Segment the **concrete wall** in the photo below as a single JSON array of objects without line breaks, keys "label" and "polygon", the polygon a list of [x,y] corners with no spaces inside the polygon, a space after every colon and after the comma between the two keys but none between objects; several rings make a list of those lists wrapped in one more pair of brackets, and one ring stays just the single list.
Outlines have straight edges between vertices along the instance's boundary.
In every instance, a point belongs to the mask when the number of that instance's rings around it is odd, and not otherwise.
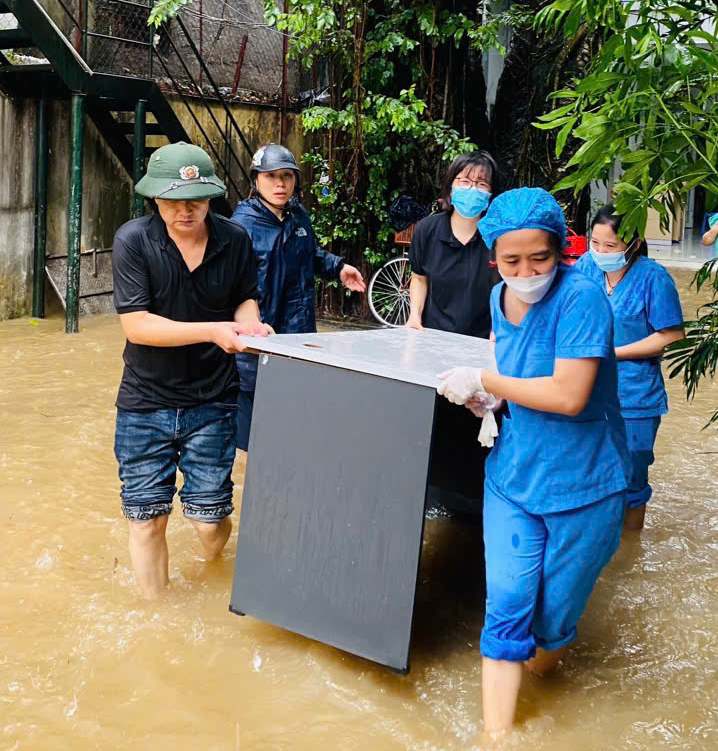
[{"label": "concrete wall", "polygon": [[31,307],[32,259],[34,228],[34,159],[36,110],[32,102],[25,101],[15,102],[0,96],[0,212],[0,320],[27,315]]},{"label": "concrete wall", "polygon": [[[129,177],[90,120],[86,117],[83,171],[83,198],[81,248],[83,252],[95,248],[110,247],[117,227],[129,218],[132,186]],[[47,251],[49,255],[65,254],[67,250],[67,226],[71,155],[69,136],[70,132],[70,102],[53,102],[50,111],[50,161],[48,195],[48,230]]]},{"label": "concrete wall", "polygon": [[[0,320],[30,314],[32,302],[32,263],[34,244],[34,187],[36,120],[36,104],[34,100],[12,100],[0,95]],[[123,169],[89,120],[86,125],[81,251],[110,246],[117,227],[130,216],[131,183]],[[67,223],[70,170],[70,108],[68,102],[52,102],[50,108],[50,151],[48,180],[47,255],[61,255],[67,253]],[[52,307],[54,292],[47,288],[46,297]]]},{"label": "concrete wall", "polygon": [[[32,301],[32,264],[34,240],[34,192],[36,105],[33,100],[14,101],[0,95],[0,270],[0,319],[30,315]],[[116,229],[131,217],[131,180],[88,118],[84,151],[84,168],[81,249],[84,254],[93,249],[110,247]],[[48,219],[47,254],[51,256],[67,254],[67,226],[70,167],[70,102],[58,101],[50,105],[50,152],[48,186]],[[277,108],[236,103],[231,109],[253,152],[263,144],[280,140],[281,114]],[[87,270],[94,267],[94,259],[84,256],[81,266],[83,290],[92,291],[110,287],[108,257],[100,258],[100,279],[88,279]],[[298,116],[289,114],[287,145],[298,157],[307,149]],[[211,152],[199,129],[178,98],[172,103],[193,142]],[[195,114],[223,159],[225,152],[219,133],[208,112],[196,104]],[[82,303],[82,312],[100,312],[109,308],[110,298],[92,298]],[[232,176],[244,197],[248,191],[248,185],[236,163],[232,163]],[[233,146],[247,173],[251,158],[236,136]],[[64,261],[49,263],[52,272],[64,290]],[[46,285],[46,299],[50,309],[57,308],[55,292]],[[223,128],[226,115],[219,104],[213,106],[213,113]],[[230,189],[229,200],[233,206],[238,194]],[[157,137],[151,144],[159,146],[167,142]],[[223,170],[219,169],[220,178],[226,178]]]}]

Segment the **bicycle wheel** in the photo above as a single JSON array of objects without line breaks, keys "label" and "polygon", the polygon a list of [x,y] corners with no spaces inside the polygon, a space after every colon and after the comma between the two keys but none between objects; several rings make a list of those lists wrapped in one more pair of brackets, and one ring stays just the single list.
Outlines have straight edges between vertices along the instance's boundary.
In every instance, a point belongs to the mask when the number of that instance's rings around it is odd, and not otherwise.
[{"label": "bicycle wheel", "polygon": [[404,325],[408,319],[410,310],[409,287],[412,274],[408,258],[404,257],[392,259],[382,266],[371,278],[368,290],[368,298],[369,306],[373,316],[378,322],[391,327],[399,327]]}]

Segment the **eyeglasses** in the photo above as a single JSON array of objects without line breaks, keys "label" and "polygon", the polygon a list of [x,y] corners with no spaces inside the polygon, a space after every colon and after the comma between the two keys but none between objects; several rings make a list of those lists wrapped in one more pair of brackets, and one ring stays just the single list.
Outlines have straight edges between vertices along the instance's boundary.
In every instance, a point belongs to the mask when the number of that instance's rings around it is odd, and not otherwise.
[{"label": "eyeglasses", "polygon": [[468,188],[473,187],[491,190],[491,185],[488,181],[484,179],[474,180],[468,178],[462,177],[460,178],[456,178],[453,183],[457,187],[464,188]]}]

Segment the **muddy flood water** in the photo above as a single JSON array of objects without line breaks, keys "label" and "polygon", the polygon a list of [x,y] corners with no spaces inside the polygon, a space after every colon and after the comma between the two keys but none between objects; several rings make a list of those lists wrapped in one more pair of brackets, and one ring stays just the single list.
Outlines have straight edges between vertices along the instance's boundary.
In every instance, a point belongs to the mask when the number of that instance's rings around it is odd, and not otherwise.
[{"label": "muddy flood water", "polygon": [[[127,529],[119,507],[119,484],[113,451],[114,401],[121,372],[122,335],[115,315],[82,319],[80,335],[65,336],[62,320],[0,322],[0,575],[0,751],[118,749],[189,751],[353,751],[449,751],[480,748],[480,658],[477,647],[483,614],[479,552],[474,527],[446,518],[427,520],[409,676],[400,676],[371,663],[249,618],[228,613],[237,525],[221,562],[203,563],[192,530],[176,507],[168,528],[172,589],[164,600],[149,604],[138,598],[127,552]],[[628,536],[597,586],[564,669],[549,680],[525,679],[518,711],[519,730],[504,748],[559,751],[718,750],[718,440],[716,429],[700,430],[718,403],[718,386],[704,383],[695,401],[687,405],[680,382],[668,383],[672,410],[662,423],[652,475],[654,493],[643,534]],[[686,316],[692,317],[698,300],[689,290],[690,271],[676,272]],[[235,505],[240,505],[243,471],[235,463]]]}]

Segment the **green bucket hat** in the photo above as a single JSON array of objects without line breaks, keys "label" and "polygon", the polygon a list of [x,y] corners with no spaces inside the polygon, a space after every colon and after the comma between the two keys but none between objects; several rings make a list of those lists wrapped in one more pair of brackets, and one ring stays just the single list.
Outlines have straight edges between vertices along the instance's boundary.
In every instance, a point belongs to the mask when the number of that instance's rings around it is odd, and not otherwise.
[{"label": "green bucket hat", "polygon": [[134,188],[138,194],[151,199],[176,200],[204,200],[225,195],[226,185],[216,176],[213,163],[208,154],[200,147],[182,142],[162,146],[154,152],[149,161],[147,172]]}]

